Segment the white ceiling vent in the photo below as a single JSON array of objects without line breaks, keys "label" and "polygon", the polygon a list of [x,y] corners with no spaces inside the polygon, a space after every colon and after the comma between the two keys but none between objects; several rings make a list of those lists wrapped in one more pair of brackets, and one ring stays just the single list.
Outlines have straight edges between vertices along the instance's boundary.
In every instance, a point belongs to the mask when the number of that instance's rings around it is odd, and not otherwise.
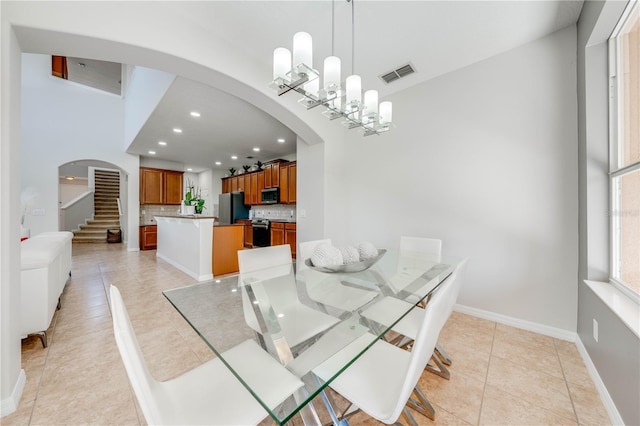
[{"label": "white ceiling vent", "polygon": [[388,84],[394,81],[411,74],[415,72],[415,69],[412,64],[408,63],[392,71],[379,76],[384,82]]}]

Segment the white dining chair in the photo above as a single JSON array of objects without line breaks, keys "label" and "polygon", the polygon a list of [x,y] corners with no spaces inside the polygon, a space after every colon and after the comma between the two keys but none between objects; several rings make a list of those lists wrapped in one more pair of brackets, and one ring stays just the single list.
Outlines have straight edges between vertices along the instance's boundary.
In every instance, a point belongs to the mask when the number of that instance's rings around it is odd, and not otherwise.
[{"label": "white dining chair", "polygon": [[[113,320],[114,336],[130,382],[147,423],[154,425],[194,425],[198,424],[221,425],[250,425],[257,424],[267,416],[267,412],[223,363],[219,357],[207,362],[173,379],[161,382],[154,379],[148,369],[136,337],[120,292],[114,285],[110,285],[110,303]],[[260,389],[260,395],[269,395],[268,400],[263,400],[270,408],[274,408],[285,400],[304,384],[264,351],[252,340],[248,340],[221,354],[223,358],[232,365],[236,371],[251,371],[257,369],[261,373],[252,376],[253,382],[246,384],[253,389]]]},{"label": "white dining chair", "polygon": [[[291,248],[288,244],[238,251],[239,273],[239,285],[242,289],[243,305],[246,323],[257,333],[262,334],[268,330],[263,330],[254,309],[258,309],[262,312],[273,312],[277,317],[277,322],[280,328],[279,332],[292,350],[299,345],[308,341],[339,322],[339,319],[304,304],[298,299],[295,277],[292,270]],[[249,295],[248,282],[256,302],[259,302],[257,308]]]},{"label": "white dining chair", "polygon": [[[415,420],[406,407],[411,408],[433,420],[436,412],[418,386],[419,379],[433,352],[443,322],[439,319],[447,312],[446,302],[450,297],[449,293],[454,290],[452,286],[445,286],[436,291],[425,309],[411,353],[382,340],[376,341],[368,350],[364,351],[366,347],[375,337],[369,333],[361,337],[313,370],[316,375],[325,381],[334,380],[328,385],[348,400],[355,406],[377,420],[387,424],[394,424],[402,414],[415,426]],[[363,353],[345,371],[335,377],[337,371],[359,353]]]},{"label": "white dining chair", "polygon": [[[401,316],[410,309],[413,304],[408,302],[391,297],[384,297],[377,303],[362,312],[362,316],[368,319],[387,326],[391,325],[395,319]],[[442,328],[450,316],[457,299],[463,281],[461,276],[466,264],[467,259],[463,259],[456,267],[453,273],[439,286],[438,293],[446,287],[451,287],[446,291],[447,299],[443,302],[446,308],[442,315],[437,318],[437,327]],[[395,339],[391,342],[397,343],[402,342],[400,346],[405,346],[416,339],[425,314],[425,308],[417,306],[390,329],[407,339]],[[446,379],[450,379],[450,372],[439,351],[435,349],[431,359],[435,365],[428,363],[426,367],[427,370]]]},{"label": "white dining chair", "polygon": [[303,276],[308,296],[316,302],[326,306],[338,309],[342,313],[346,312],[349,313],[363,306],[376,297],[377,293],[373,291],[344,286],[336,276],[315,271],[309,269],[305,263],[305,260],[311,258],[316,247],[322,244],[327,244],[331,245],[331,239],[323,239],[304,242],[300,243],[300,255],[297,264],[297,272]]}]

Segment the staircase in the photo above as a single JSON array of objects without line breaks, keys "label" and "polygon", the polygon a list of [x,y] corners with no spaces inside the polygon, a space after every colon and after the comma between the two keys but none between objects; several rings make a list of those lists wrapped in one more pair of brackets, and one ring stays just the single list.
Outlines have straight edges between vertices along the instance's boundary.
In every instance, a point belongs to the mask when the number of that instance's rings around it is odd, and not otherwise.
[{"label": "staircase", "polygon": [[117,201],[120,185],[118,172],[114,172],[102,170],[95,170],[94,214],[94,219],[88,219],[84,225],[80,225],[78,230],[73,231],[74,235],[73,240],[74,243],[106,243],[107,239],[107,228],[120,229],[120,223]]}]

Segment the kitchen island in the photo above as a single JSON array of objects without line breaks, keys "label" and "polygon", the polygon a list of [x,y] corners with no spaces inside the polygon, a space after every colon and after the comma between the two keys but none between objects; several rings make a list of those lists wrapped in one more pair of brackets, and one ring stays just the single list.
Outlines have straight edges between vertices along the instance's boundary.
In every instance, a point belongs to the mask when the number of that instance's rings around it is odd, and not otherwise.
[{"label": "kitchen island", "polygon": [[157,230],[157,249],[156,256],[199,281],[209,280],[216,276],[238,272],[237,251],[243,249],[243,225],[221,225],[211,216],[191,215],[189,216],[156,216]]}]

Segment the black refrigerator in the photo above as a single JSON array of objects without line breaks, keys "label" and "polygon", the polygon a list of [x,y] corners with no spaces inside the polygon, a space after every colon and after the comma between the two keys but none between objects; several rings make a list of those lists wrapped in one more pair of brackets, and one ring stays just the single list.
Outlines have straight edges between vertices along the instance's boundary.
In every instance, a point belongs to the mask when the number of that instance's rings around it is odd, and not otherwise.
[{"label": "black refrigerator", "polygon": [[233,224],[238,219],[248,219],[249,213],[249,208],[244,203],[244,192],[235,192],[233,193],[224,193],[219,195],[219,224]]}]

